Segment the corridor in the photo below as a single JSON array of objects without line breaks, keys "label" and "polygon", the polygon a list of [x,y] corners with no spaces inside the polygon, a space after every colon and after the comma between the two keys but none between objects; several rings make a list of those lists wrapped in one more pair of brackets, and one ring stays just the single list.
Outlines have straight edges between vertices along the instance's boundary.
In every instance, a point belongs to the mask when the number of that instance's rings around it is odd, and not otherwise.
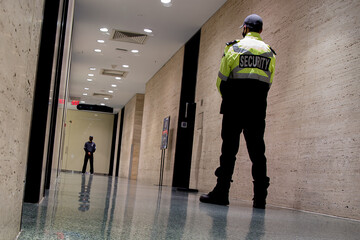
[{"label": "corridor", "polygon": [[360,222],[292,210],[278,208],[269,206],[266,210],[253,210],[250,203],[232,200],[229,207],[204,204],[197,201],[201,193],[189,193],[175,190],[167,186],[161,188],[157,186],[140,184],[135,181],[98,175],[82,175],[75,173],[66,173],[62,172],[57,181],[55,189],[50,189],[45,199],[39,204],[24,203],[22,223],[22,231],[18,239],[100,239],[248,239],[274,239],[278,240],[301,239],[358,239],[360,232]]}]

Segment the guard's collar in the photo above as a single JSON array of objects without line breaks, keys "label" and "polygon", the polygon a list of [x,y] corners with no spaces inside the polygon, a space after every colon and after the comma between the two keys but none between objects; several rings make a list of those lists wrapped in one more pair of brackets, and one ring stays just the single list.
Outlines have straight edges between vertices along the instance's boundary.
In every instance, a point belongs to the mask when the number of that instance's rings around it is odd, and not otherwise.
[{"label": "guard's collar", "polygon": [[262,42],[262,39],[260,35],[260,33],[254,32],[250,32],[246,34],[245,38],[250,38],[258,40],[261,40]]}]

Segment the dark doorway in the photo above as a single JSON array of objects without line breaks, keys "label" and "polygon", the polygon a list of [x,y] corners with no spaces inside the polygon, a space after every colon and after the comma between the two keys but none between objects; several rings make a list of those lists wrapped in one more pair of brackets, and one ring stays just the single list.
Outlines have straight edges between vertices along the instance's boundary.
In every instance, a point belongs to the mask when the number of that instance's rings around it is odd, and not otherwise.
[{"label": "dark doorway", "polygon": [[125,107],[123,107],[121,111],[120,121],[119,134],[118,146],[117,153],[115,176],[118,177],[119,173],[120,158],[121,150],[122,139],[123,127],[124,115],[125,111]]},{"label": "dark doorway", "polygon": [[61,16],[57,18],[63,23],[59,29],[59,36],[58,43],[59,41],[59,46],[57,50],[57,55],[53,57],[57,60],[55,75],[53,91],[53,95],[51,96],[52,100],[52,104],[50,105],[51,109],[48,110],[48,121],[50,121],[47,127],[49,127],[49,134],[47,147],[47,151],[45,179],[45,186],[43,196],[45,196],[45,190],[50,189],[50,184],[52,169],[53,157],[54,143],[56,128],[57,119],[58,111],[57,112],[58,106],[58,101],[60,89],[61,79],[61,71],[63,62],[64,44],[66,32],[66,27],[68,8],[69,0],[64,0],[62,4],[63,4],[62,8]]},{"label": "dark doorway", "polygon": [[115,151],[116,147],[116,143],[117,129],[119,113],[118,113],[114,115],[113,131],[112,142],[111,150],[110,163],[108,176],[113,176],[114,160]]},{"label": "dark doorway", "polygon": [[[62,56],[63,42],[63,35],[65,32],[66,12],[68,4],[68,0],[56,0],[52,1],[45,1],[43,22],[41,36],[37,69],[32,116],[30,131],[30,136],[27,165],[26,178],[24,197],[24,202],[36,203],[40,201],[41,197],[41,190],[43,166],[45,150],[53,151],[47,148],[46,128],[48,120],[49,100],[53,67],[53,62],[57,61],[56,67],[59,71],[56,71],[56,79],[59,80],[60,68],[58,59]],[[58,48],[56,48],[56,34],[58,26],[58,19],[61,18],[62,24],[59,37],[60,39]],[[46,184],[48,184],[49,178],[49,174],[46,177]],[[51,132],[55,124],[50,124]],[[52,165],[48,158],[48,165]],[[48,143],[51,144],[51,136]],[[55,88],[59,85],[55,83]],[[46,173],[50,174],[51,170]],[[59,16],[59,13],[64,15]],[[59,11],[61,7],[62,12]]]},{"label": "dark doorway", "polygon": [[185,188],[185,189],[189,188],[191,164],[193,141],[194,127],[196,107],[195,98],[196,85],[198,61],[200,38],[201,29],[185,44],[182,84],[181,87],[180,99],[179,114],[175,156],[173,179],[172,187],[176,187]]}]

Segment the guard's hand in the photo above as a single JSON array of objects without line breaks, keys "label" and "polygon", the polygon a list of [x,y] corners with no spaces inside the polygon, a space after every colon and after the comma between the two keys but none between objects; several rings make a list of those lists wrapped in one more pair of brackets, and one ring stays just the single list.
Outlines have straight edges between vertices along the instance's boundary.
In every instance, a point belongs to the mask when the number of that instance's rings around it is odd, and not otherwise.
[{"label": "guard's hand", "polygon": [[89,157],[91,154],[89,151],[88,153]]}]

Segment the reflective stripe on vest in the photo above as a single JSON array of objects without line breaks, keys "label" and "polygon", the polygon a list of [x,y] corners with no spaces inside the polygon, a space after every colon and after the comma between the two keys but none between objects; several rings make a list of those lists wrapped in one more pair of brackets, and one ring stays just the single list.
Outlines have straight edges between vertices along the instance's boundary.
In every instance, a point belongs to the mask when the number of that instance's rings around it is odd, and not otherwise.
[{"label": "reflective stripe on vest", "polygon": [[269,70],[271,59],[274,55],[272,51],[259,54],[255,54],[246,49],[238,47],[237,45],[233,45],[233,50],[238,53],[240,53],[239,58],[239,65],[232,70],[229,77],[233,79],[239,79],[246,78],[255,79],[260,81],[265,82],[271,85],[271,73]]},{"label": "reflective stripe on vest", "polygon": [[229,78],[228,77],[224,75],[219,71],[218,76],[221,80],[225,81]]}]

